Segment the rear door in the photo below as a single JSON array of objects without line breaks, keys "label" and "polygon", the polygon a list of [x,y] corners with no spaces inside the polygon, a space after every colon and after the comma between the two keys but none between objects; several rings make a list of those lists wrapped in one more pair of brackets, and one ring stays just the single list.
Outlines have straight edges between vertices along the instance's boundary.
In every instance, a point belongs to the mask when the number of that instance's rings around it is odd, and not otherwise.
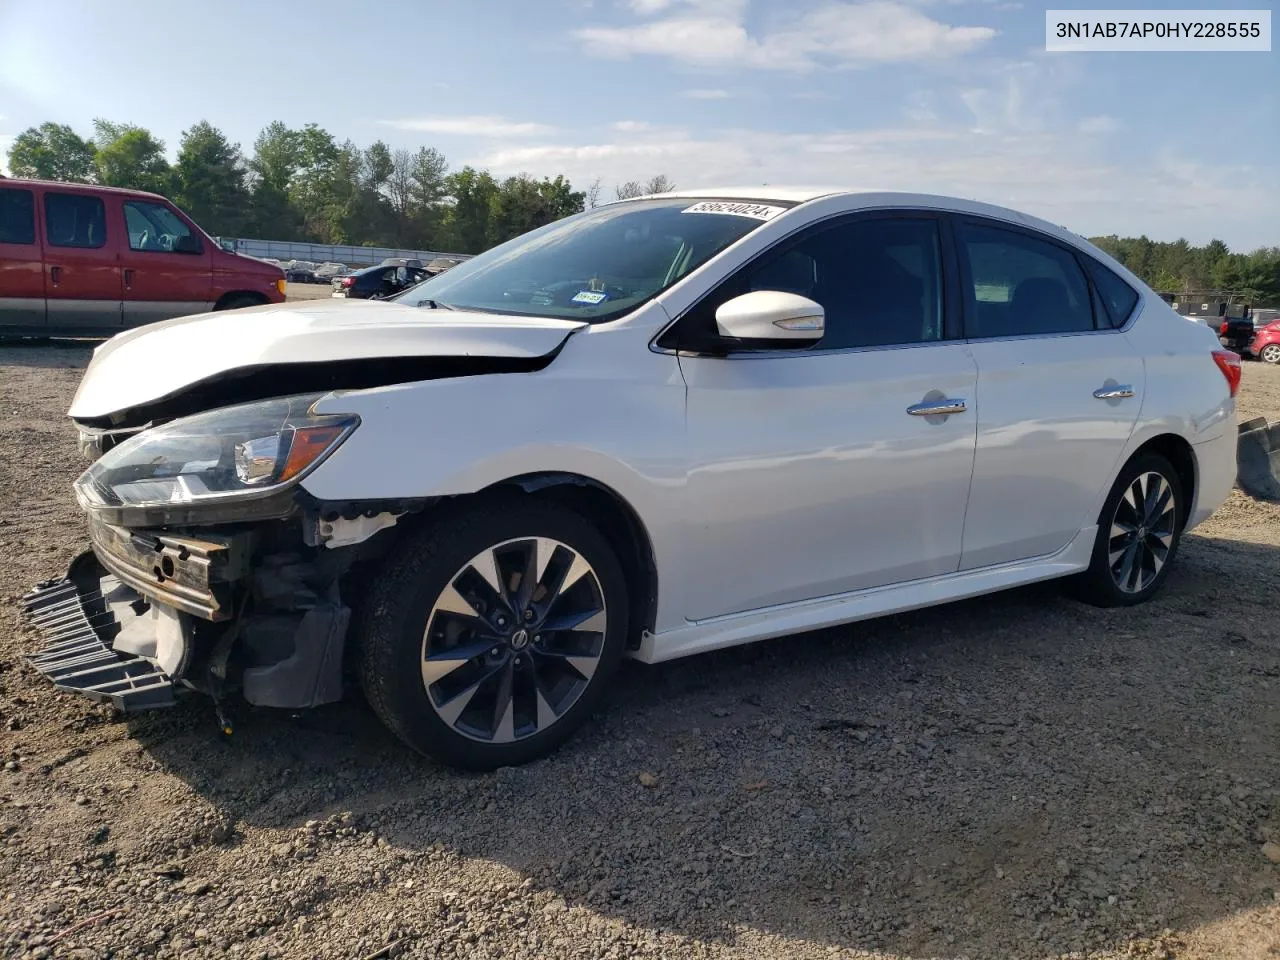
[{"label": "rear door", "polygon": [[43,194],[43,215],[48,326],[51,332],[105,332],[119,330],[121,325],[121,279],[114,233],[110,228],[106,200],[119,203],[113,195],[99,195],[46,188]]},{"label": "rear door", "polygon": [[1143,359],[1122,332],[1113,325],[1076,252],[1052,238],[996,221],[958,217],[955,225],[965,307],[965,333],[978,369],[978,436],[971,493],[966,516],[961,569],[970,569],[1050,555],[1066,547],[1082,528],[1095,524],[1101,497],[1112,483],[1141,406],[1145,375]]},{"label": "rear door", "polygon": [[183,315],[205,312],[212,309],[212,254],[200,233],[166,203],[127,196],[122,198],[121,222],[125,241],[121,248],[121,273],[124,325],[131,327]]},{"label": "rear door", "polygon": [[34,327],[37,332],[46,325],[45,283],[41,244],[36,226],[36,197],[32,188],[15,187],[0,187],[0,332]]}]

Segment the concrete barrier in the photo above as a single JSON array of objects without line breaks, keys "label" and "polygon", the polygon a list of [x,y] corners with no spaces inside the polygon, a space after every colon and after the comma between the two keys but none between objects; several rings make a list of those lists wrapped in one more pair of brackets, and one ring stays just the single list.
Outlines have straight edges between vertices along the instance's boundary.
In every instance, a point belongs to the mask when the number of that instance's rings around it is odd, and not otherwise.
[{"label": "concrete barrier", "polygon": [[1261,499],[1280,501],[1280,420],[1270,424],[1262,417],[1240,424],[1237,453],[1238,485],[1249,495]]}]

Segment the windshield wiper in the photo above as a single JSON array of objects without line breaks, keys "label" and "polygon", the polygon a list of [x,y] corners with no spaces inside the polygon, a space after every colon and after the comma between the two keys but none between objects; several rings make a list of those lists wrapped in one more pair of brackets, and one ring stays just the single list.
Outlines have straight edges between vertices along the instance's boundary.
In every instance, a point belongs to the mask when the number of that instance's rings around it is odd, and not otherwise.
[{"label": "windshield wiper", "polygon": [[456,310],[457,308],[445,302],[424,298],[417,303],[418,308],[426,307],[432,309],[438,309],[452,311]]}]

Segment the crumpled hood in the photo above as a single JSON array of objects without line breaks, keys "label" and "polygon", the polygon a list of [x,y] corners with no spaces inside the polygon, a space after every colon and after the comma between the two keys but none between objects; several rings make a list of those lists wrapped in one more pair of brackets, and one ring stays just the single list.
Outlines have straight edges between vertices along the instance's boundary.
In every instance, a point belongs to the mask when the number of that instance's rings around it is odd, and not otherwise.
[{"label": "crumpled hood", "polygon": [[68,412],[76,420],[90,420],[144,407],[198,385],[255,371],[314,370],[343,363],[441,358],[533,360],[554,353],[571,333],[586,326],[585,322],[403,306],[392,302],[356,302],[335,299],[281,304],[176,318],[123,332],[96,348]]}]

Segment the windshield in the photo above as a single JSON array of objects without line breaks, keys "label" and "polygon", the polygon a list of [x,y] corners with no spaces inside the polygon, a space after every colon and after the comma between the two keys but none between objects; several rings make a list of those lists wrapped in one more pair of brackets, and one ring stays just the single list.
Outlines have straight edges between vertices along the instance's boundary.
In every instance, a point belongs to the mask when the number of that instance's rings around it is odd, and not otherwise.
[{"label": "windshield", "polygon": [[560,220],[504,243],[410,289],[396,298],[401,304],[444,307],[542,317],[582,319],[595,322],[613,319],[631,310],[691,272],[727,246],[784,211],[788,205],[667,198],[613,204]]}]

